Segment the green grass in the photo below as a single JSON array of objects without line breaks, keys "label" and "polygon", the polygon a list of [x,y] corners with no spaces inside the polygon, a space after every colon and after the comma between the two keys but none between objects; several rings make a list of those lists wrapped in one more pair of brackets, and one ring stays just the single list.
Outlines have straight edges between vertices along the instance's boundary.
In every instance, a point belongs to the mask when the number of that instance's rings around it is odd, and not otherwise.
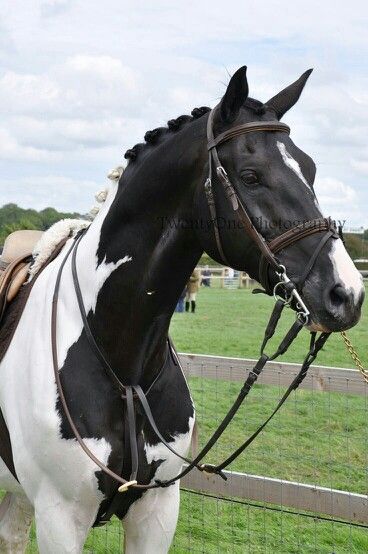
[{"label": "green grass", "polygon": [[[364,494],[368,493],[368,458],[367,397],[342,394],[300,390],[292,395],[272,422],[243,455],[231,467],[235,470],[319,485]],[[229,501],[209,498],[183,491],[178,526],[171,552],[179,554],[194,553],[272,553],[292,554],[317,553],[325,554],[368,553],[368,535],[367,530],[296,514],[270,510],[265,506],[253,506],[237,503],[235,499]],[[249,290],[217,289],[200,289],[196,314],[175,314],[171,328],[171,334],[179,351],[253,358],[257,357],[261,336],[273,305],[272,299],[261,296],[254,297]],[[227,432],[206,460],[215,462],[222,459],[259,425],[276,404],[283,390],[277,387],[256,385]],[[191,377],[190,386],[196,404],[200,444],[204,443],[225,413],[239,390],[239,384]],[[119,553],[122,549],[123,539],[120,523],[112,521],[110,526],[90,532],[85,551],[96,554]],[[318,364],[346,367],[351,367],[351,362],[345,350],[340,335],[333,336],[318,359]],[[348,333],[365,361],[366,325],[368,312],[366,307],[360,325]],[[308,334],[304,333],[284,357],[285,361],[299,362],[307,351]],[[280,328],[285,332],[293,317],[290,312]],[[29,554],[36,552],[33,529]]]},{"label": "green grass", "polygon": [[284,512],[271,512],[262,507],[240,506],[233,502],[225,502],[198,496],[191,493],[183,492],[181,498],[181,509],[178,527],[171,553],[180,554],[194,553],[221,554],[269,553],[274,554],[306,554],[312,553],[325,554],[366,553],[368,549],[368,537],[366,531],[352,528],[344,525],[296,515],[291,515]]},{"label": "green grass", "polygon": [[[182,352],[200,353],[227,356],[257,358],[262,335],[274,304],[274,300],[264,295],[253,295],[249,289],[238,289],[232,290],[216,288],[205,288],[201,287],[197,297],[197,313],[176,313],[173,318],[170,330],[177,349]],[[352,363],[345,349],[340,334],[335,334],[329,340],[323,352],[319,355],[317,363],[321,365],[327,365],[339,367],[351,367]],[[368,301],[363,306],[363,316],[360,324],[348,332],[367,367],[368,359],[366,355],[367,341]],[[288,351],[280,360],[292,362],[300,362],[308,349],[309,333],[303,332]],[[296,316],[290,310],[286,310],[277,335],[281,339],[282,332],[286,331]],[[276,340],[271,343],[276,347]]]},{"label": "green grass", "polygon": [[[231,468],[238,471],[308,483],[364,494],[368,494],[368,454],[367,397],[335,393],[323,393],[304,390],[298,390],[293,394],[267,427],[240,457],[232,464]],[[281,391],[278,387],[256,385],[224,435],[206,459],[211,462],[222,460],[236,448],[247,436],[251,435],[271,412],[279,400]],[[196,405],[200,444],[204,443],[228,410],[239,389],[239,383],[190,378],[190,386]]]}]

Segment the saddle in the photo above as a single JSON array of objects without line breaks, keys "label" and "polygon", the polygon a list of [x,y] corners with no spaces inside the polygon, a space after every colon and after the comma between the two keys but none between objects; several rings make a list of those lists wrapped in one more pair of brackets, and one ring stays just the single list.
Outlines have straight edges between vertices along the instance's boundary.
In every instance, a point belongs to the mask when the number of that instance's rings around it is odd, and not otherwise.
[{"label": "saddle", "polygon": [[2,320],[8,305],[15,298],[23,284],[26,282],[31,261],[33,249],[41,237],[44,232],[35,230],[20,230],[12,233],[6,238],[2,254],[0,258],[0,324]]}]

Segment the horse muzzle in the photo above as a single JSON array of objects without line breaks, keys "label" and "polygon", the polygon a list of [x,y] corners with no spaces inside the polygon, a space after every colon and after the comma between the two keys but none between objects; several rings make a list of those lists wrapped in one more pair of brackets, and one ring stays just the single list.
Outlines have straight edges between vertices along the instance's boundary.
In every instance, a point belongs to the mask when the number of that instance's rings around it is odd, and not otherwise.
[{"label": "horse muzzle", "polygon": [[311,312],[311,317],[308,329],[312,331],[335,332],[339,332],[347,330],[355,326],[358,322],[361,316],[361,310],[365,295],[364,285],[360,290],[345,287],[340,281],[324,289],[319,301],[314,298],[308,298],[307,302]]}]

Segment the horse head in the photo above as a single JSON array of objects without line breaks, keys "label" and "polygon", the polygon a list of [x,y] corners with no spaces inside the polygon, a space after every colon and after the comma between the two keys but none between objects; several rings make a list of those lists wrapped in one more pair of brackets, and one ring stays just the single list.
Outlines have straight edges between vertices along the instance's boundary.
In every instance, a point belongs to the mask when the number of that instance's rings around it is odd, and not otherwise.
[{"label": "horse head", "polygon": [[[275,245],[283,240],[274,256],[275,262],[285,269],[290,280],[299,285],[298,290],[310,313],[309,326],[310,330],[339,331],[348,329],[358,322],[364,297],[364,289],[362,279],[330,221],[323,218],[314,187],[316,167],[312,159],[295,144],[289,135],[289,127],[280,123],[280,119],[298,100],[311,71],[307,71],[296,81],[264,104],[249,97],[245,66],[234,74],[220,103],[212,114],[207,130],[208,136],[209,162],[205,167],[201,185],[197,188],[195,202],[196,219],[212,224],[198,224],[198,235],[204,250],[219,262],[247,272],[259,281],[260,269],[264,265],[259,245]],[[268,292],[272,293],[276,284],[280,281],[280,273],[267,266],[266,271]],[[252,224],[253,229],[244,229],[244,217],[238,220],[239,205]],[[208,173],[207,183],[211,188],[210,194],[202,187]],[[310,231],[313,224],[321,227]],[[293,231],[298,234],[293,241]]]}]

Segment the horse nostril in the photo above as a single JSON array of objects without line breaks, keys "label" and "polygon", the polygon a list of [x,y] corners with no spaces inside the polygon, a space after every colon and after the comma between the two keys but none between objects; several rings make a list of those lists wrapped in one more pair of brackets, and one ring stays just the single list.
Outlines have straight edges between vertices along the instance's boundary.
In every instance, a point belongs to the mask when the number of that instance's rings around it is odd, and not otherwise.
[{"label": "horse nostril", "polygon": [[333,305],[336,306],[341,306],[342,304],[346,304],[350,302],[351,298],[351,296],[349,292],[346,288],[339,284],[333,287],[330,292],[330,299]]}]

